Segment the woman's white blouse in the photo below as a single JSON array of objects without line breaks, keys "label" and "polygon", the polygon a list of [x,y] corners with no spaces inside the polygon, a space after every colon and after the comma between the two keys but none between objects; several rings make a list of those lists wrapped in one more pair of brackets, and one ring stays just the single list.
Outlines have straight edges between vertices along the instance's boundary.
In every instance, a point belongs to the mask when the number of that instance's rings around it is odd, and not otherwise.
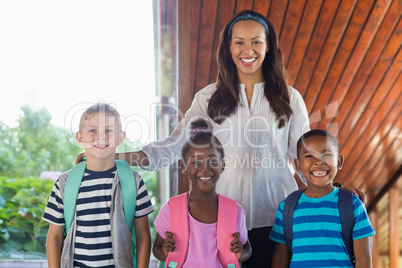
[{"label": "woman's white blouse", "polygon": [[279,129],[277,121],[264,94],[264,83],[255,84],[250,108],[248,104],[244,85],[240,83],[240,104],[234,114],[227,118],[220,124],[216,124],[208,115],[207,111],[209,99],[216,90],[216,83],[207,86],[196,94],[190,108],[172,133],[170,137],[164,140],[151,143],[141,149],[147,156],[150,162],[146,170],[156,170],[170,165],[181,159],[181,149],[189,135],[190,123],[201,116],[209,120],[213,127],[213,133],[221,142],[224,148],[225,154],[226,167],[217,184],[217,192],[237,201],[246,211],[248,229],[262,227],[273,226],[278,205],[286,196],[297,189],[297,185],[295,181],[289,165],[289,155],[292,162],[296,157],[296,144],[302,134],[310,129],[307,109],[300,93],[292,87],[289,88],[293,113],[283,128]]}]

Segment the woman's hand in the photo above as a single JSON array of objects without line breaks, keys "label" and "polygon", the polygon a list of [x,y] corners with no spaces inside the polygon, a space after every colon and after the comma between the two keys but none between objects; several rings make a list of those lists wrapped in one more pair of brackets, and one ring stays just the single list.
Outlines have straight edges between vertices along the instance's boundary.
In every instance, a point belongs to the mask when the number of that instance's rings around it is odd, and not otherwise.
[{"label": "woman's hand", "polygon": [[356,196],[358,196],[361,201],[365,206],[366,204],[366,194],[361,191],[358,189],[353,188],[349,187],[343,187],[340,183],[334,182],[333,185],[338,188],[341,189],[343,189],[351,192]]},{"label": "woman's hand", "polygon": [[83,161],[83,159],[85,156],[85,152],[82,153],[77,156],[75,164],[76,164],[76,165],[82,161]]},{"label": "woman's hand", "polygon": [[355,195],[359,197],[359,198],[362,202],[365,206],[366,204],[366,197],[365,193],[364,193],[358,189],[356,189],[349,187],[343,187],[343,189],[351,192]]}]

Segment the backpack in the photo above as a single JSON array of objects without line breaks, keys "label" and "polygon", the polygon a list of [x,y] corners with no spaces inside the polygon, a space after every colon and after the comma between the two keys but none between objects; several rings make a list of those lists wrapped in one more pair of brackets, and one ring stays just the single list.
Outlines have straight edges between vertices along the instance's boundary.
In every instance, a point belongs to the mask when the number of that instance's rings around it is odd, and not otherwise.
[{"label": "backpack", "polygon": [[[355,264],[355,259],[353,249],[353,229],[355,224],[353,210],[353,200],[352,196],[353,194],[349,191],[339,189],[338,204],[339,211],[342,230],[342,239],[348,252],[351,257],[351,261],[354,266],[354,262]],[[294,192],[289,195],[286,200],[284,205],[283,212],[283,219],[284,239],[288,248],[290,255],[292,250],[293,232],[293,213],[297,205],[299,199],[301,195],[306,189],[302,189]]]},{"label": "backpack", "polygon": [[[169,231],[175,235],[175,241],[176,251],[170,252],[165,263],[165,267],[174,268],[181,268],[186,259],[188,249],[189,233],[188,210],[188,202],[189,192],[174,197],[169,200]],[[221,195],[218,195],[218,209],[217,232],[217,239],[218,257],[224,268],[239,268],[240,266],[236,254],[231,251],[229,246],[232,240],[232,234],[236,232],[237,212],[237,202]]]},{"label": "backpack", "polygon": [[[133,264],[136,268],[136,246],[134,222],[137,192],[136,194],[137,187],[134,176],[133,171],[126,161],[118,160],[114,160],[117,167],[117,172],[119,176],[120,188],[122,193],[123,203],[123,208],[127,225],[132,235],[132,248]],[[66,235],[72,224],[74,218],[76,206],[76,202],[84,173],[86,168],[86,161],[82,161],[72,168],[69,173],[65,186],[63,204],[64,204],[65,232]]]}]

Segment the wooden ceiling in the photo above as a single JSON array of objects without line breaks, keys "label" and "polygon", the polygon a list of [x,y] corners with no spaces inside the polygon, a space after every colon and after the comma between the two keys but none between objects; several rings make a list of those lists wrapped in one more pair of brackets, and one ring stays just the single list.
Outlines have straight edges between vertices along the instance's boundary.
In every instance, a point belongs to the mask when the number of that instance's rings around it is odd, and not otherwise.
[{"label": "wooden ceiling", "polygon": [[[186,77],[191,90],[179,90],[179,96],[186,99],[188,104],[196,92],[215,80],[217,72],[216,55],[220,31],[233,14],[244,9],[252,9],[266,15],[273,23],[278,33],[286,67],[290,78],[289,84],[297,89],[303,96],[310,115],[311,128],[327,129],[338,138],[340,149],[346,160],[344,168],[338,175],[337,180],[345,185],[361,189],[367,193],[372,200],[401,176],[402,152],[401,116],[402,96],[402,0],[342,0],[223,0],[184,0],[178,2],[179,16],[179,44],[187,41],[182,47],[187,47],[188,52],[179,48],[179,57],[186,56],[189,60],[189,70],[184,71],[179,65],[179,77]],[[183,33],[183,29],[189,33],[188,39]]]}]

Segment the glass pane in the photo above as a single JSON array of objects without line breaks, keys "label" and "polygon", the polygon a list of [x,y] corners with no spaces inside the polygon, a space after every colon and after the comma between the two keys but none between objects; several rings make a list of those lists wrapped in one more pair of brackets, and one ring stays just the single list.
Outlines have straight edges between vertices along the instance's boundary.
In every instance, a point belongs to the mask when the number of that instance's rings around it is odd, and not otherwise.
[{"label": "glass pane", "polygon": [[[81,148],[77,146],[74,133],[78,130],[78,121],[82,111],[93,103],[104,102],[114,105],[121,115],[123,128],[127,133],[127,139],[120,151],[133,151],[155,139],[155,107],[159,106],[155,91],[154,10],[152,1],[70,1],[64,2],[45,0],[41,1],[0,1],[0,84],[3,100],[0,110],[0,267],[4,267],[1,259],[24,260],[45,260],[45,243],[48,226],[41,218],[54,182],[59,174],[71,168]],[[143,176],[155,204],[160,201],[156,174],[139,171]],[[36,267],[33,263],[26,267]]]}]

